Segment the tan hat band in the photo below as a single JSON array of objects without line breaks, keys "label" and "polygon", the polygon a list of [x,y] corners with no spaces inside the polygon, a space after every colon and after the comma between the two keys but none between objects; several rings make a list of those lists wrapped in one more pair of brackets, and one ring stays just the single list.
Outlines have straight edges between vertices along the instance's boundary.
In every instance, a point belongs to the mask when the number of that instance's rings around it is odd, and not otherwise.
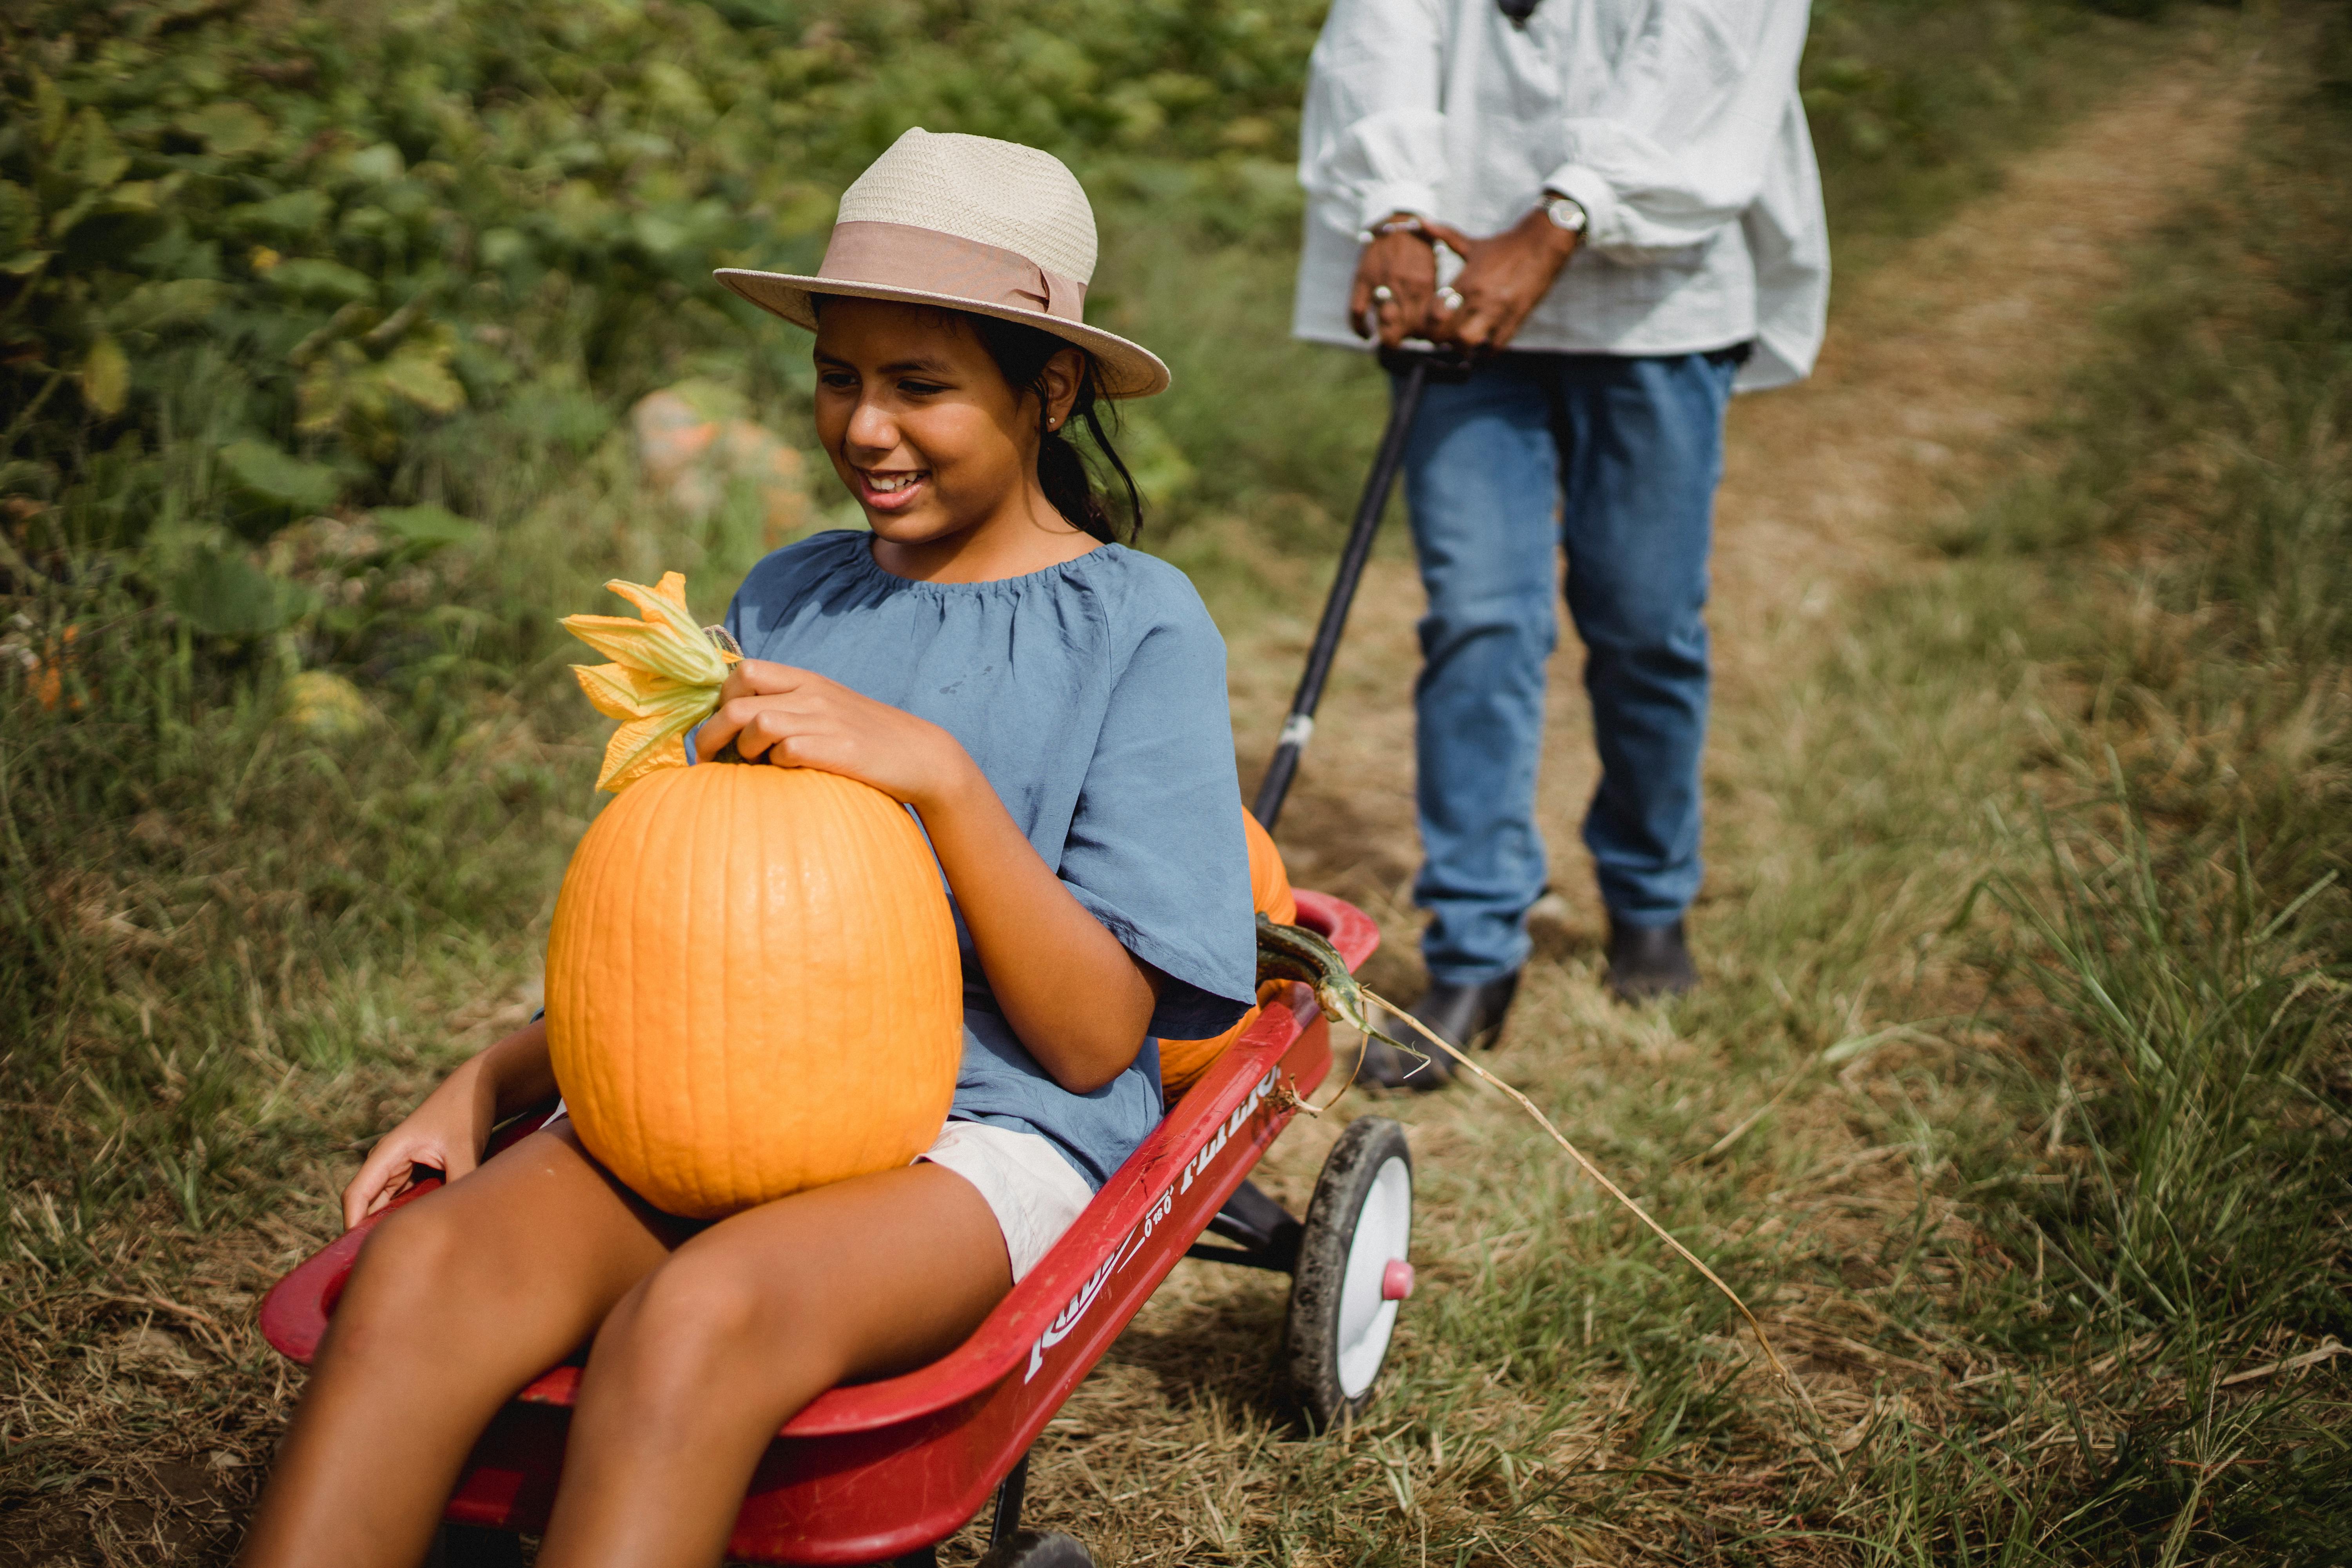
[{"label": "tan hat band", "polygon": [[1043,313],[1074,322],[1082,322],[1085,285],[1049,271],[1014,251],[921,226],[878,221],[847,221],[835,224],[818,276],[830,280],[912,289]]}]

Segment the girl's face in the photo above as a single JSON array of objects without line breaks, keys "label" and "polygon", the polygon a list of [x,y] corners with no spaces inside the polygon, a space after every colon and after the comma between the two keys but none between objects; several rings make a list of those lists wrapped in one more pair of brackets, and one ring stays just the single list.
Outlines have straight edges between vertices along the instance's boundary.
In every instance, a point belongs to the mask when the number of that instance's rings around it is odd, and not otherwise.
[{"label": "girl's face", "polygon": [[[880,540],[925,558],[961,553],[988,540],[1014,546],[1014,536],[1075,534],[1036,485],[1037,412],[1034,397],[1011,386],[978,337],[962,322],[933,310],[891,302],[835,297],[824,304],[815,348],[815,424],[822,443]],[[1047,413],[1058,425],[1075,398],[1080,355],[1075,349],[1055,357],[1046,369]]]}]

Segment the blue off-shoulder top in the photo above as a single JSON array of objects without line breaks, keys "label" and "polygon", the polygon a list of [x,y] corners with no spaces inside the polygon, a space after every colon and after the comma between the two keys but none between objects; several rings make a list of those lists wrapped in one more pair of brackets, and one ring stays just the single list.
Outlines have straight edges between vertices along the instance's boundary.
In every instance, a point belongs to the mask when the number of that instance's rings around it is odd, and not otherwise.
[{"label": "blue off-shoulder top", "polygon": [[1062,1089],[1026,1051],[1000,1012],[958,910],[964,982],[964,1050],[951,1116],[1045,1135],[1096,1188],[1139,1145],[1160,1116],[1157,1038],[1202,1038],[1228,1029],[1255,1000],[1255,923],[1221,637],[1188,578],[1166,563],[1112,543],[1035,574],[997,581],[940,584],[899,578],[875,563],[865,531],[823,532],[769,555],[743,581],[725,619],[747,657],[802,667],[943,727],[965,746],[1043,859],[1129,951],[1166,977],[1136,1063],[1102,1089],[1083,1096]]}]

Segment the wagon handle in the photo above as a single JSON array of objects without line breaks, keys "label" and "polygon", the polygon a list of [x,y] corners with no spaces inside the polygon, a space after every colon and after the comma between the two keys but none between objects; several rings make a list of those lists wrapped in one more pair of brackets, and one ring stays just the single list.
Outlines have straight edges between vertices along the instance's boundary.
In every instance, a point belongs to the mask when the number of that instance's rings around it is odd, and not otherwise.
[{"label": "wagon handle", "polygon": [[1380,351],[1380,362],[1398,379],[1391,412],[1329,592],[1302,678],[1251,810],[1261,825],[1271,831],[1281,810],[1314,725],[1314,716],[1336,655],[1337,648],[1401,463],[1406,440],[1428,381],[1457,382],[1467,378],[1472,362],[1457,353],[1398,348]]}]

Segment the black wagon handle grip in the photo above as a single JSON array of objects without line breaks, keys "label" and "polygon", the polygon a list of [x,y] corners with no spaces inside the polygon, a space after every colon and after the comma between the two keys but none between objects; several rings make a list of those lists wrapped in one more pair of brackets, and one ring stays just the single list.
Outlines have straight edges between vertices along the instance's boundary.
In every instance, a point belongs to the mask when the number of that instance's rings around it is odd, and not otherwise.
[{"label": "black wagon handle grip", "polygon": [[1402,461],[1405,441],[1429,381],[1465,381],[1474,364],[1457,351],[1401,348],[1381,350],[1380,362],[1398,381],[1388,421],[1356,511],[1302,676],[1251,810],[1268,831],[1274,827],[1314,728],[1314,716]]}]

